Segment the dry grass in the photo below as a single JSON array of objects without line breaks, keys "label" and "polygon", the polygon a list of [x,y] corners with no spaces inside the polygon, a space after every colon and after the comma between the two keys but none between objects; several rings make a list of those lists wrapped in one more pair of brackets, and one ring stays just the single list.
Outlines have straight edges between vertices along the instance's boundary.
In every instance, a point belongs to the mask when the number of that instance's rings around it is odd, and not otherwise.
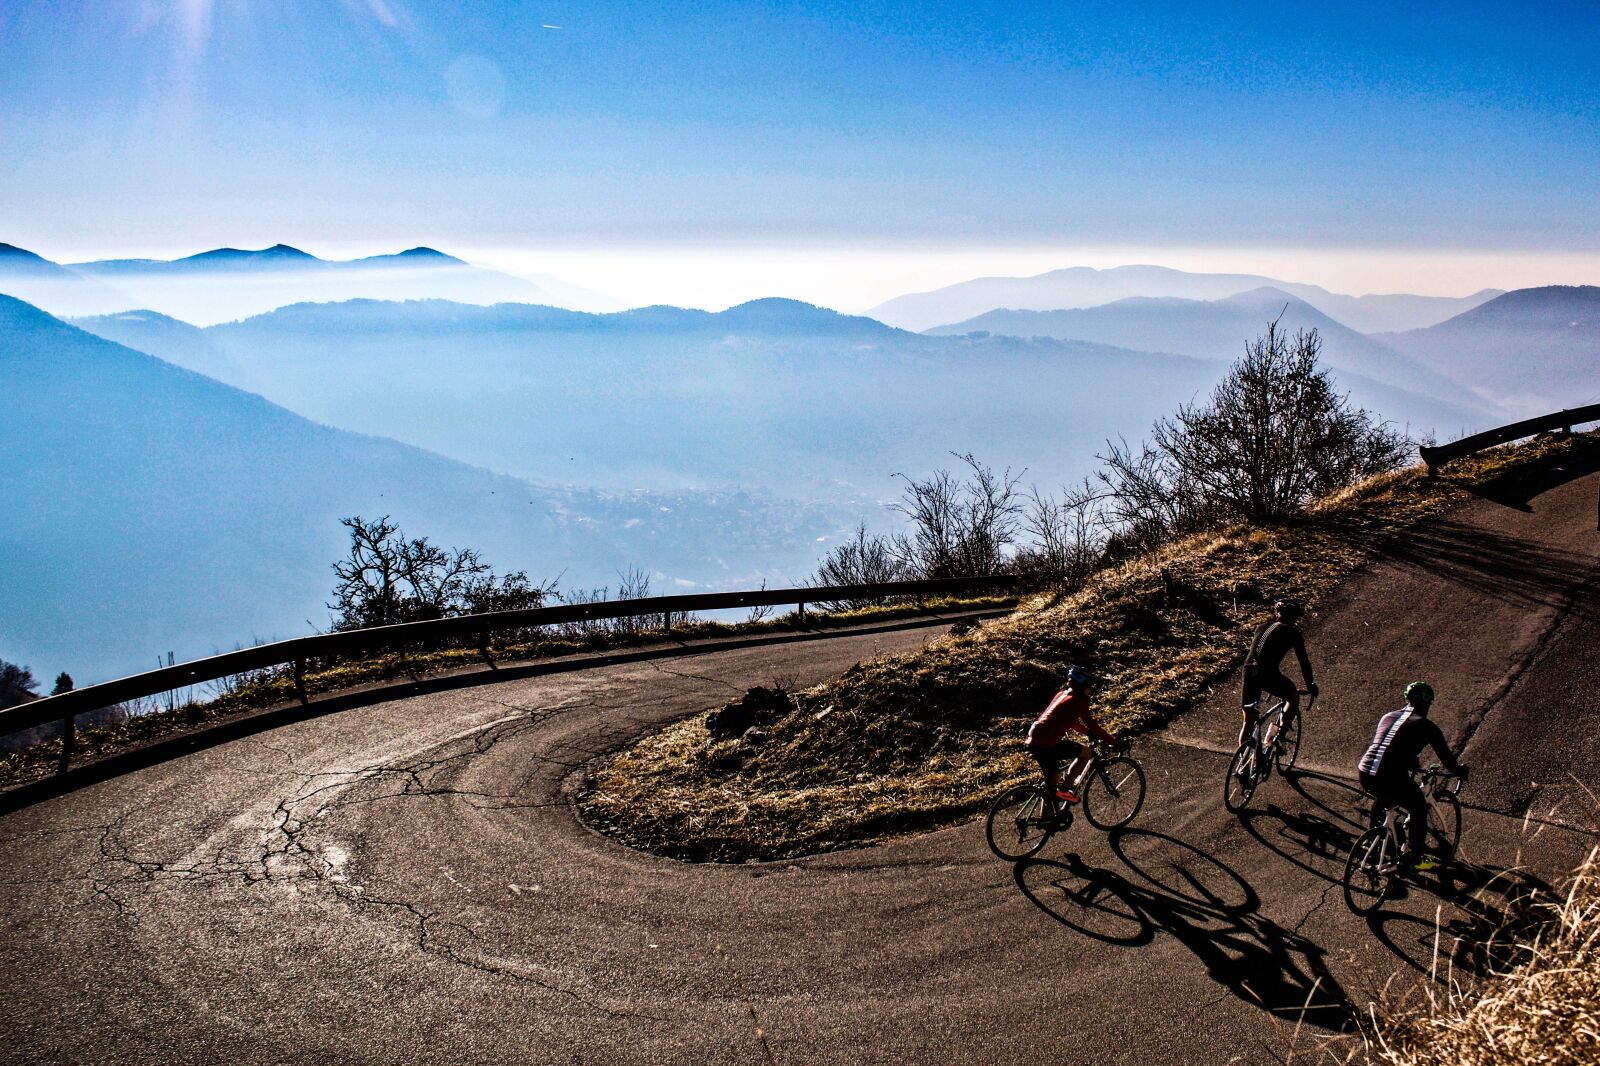
[{"label": "dry grass", "polygon": [[1450,980],[1444,993],[1429,986],[1421,1003],[1393,1008],[1377,1019],[1369,1050],[1374,1061],[1392,1066],[1419,1066],[1424,1063],[1452,1063],[1461,1066],[1532,1066],[1536,1064],[1600,1062],[1600,860],[1594,852],[1576,873],[1563,899],[1549,907],[1548,923],[1528,941],[1517,945],[1518,963],[1483,981],[1461,986]]},{"label": "dry grass", "polygon": [[760,744],[712,743],[702,714],[640,740],[594,767],[578,802],[589,822],[636,846],[696,862],[771,859],[860,844],[961,819],[981,809],[1000,788],[1027,772],[1020,741],[1027,723],[1055,688],[1054,673],[1077,661],[1105,677],[1100,716],[1115,731],[1139,731],[1158,725],[1189,705],[1239,663],[1245,632],[1268,615],[1273,598],[1290,596],[1314,603],[1406,526],[1465,498],[1461,484],[1481,485],[1600,444],[1600,436],[1545,438],[1454,464],[1448,481],[1427,479],[1418,468],[1382,476],[1323,501],[1291,526],[1240,528],[1187,540],[1098,575],[1076,594],[1061,600],[1039,597],[967,635],[944,637],[916,653],[876,659],[795,697],[795,711],[766,727]]}]

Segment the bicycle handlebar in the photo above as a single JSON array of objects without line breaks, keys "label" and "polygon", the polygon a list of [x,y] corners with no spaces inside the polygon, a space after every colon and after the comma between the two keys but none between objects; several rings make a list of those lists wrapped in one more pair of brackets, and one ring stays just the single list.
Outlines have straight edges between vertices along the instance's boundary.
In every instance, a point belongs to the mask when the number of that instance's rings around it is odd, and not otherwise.
[{"label": "bicycle handlebar", "polygon": [[1450,772],[1437,765],[1412,771],[1413,776],[1419,779],[1419,784],[1426,785],[1432,783],[1444,781],[1439,787],[1453,794],[1459,794],[1464,784],[1464,779],[1458,774]]}]

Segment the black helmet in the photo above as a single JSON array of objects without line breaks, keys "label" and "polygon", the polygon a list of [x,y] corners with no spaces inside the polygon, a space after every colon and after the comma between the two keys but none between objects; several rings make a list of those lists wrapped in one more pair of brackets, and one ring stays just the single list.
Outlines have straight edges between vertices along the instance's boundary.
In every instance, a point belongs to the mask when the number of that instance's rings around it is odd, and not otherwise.
[{"label": "black helmet", "polygon": [[1286,621],[1294,621],[1304,616],[1305,610],[1302,604],[1295,600],[1289,599],[1280,599],[1274,603],[1275,612]]},{"label": "black helmet", "polygon": [[1404,697],[1409,705],[1425,707],[1431,705],[1435,697],[1434,689],[1427,682],[1415,681],[1408,684],[1404,691]]},{"label": "black helmet", "polygon": [[1095,679],[1090,672],[1078,666],[1074,665],[1069,668],[1066,675],[1067,682],[1076,687],[1085,687],[1094,685]]}]

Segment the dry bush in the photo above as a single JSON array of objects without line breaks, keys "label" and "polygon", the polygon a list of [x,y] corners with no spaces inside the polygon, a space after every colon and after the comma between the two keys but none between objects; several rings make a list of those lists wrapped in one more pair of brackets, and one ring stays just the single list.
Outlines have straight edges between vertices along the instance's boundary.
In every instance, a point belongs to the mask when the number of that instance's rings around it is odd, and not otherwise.
[{"label": "dry bush", "polygon": [[1109,443],[1103,469],[1094,475],[1104,488],[1104,503],[1122,539],[1146,548],[1173,538],[1239,521],[1272,522],[1291,517],[1320,496],[1400,466],[1410,443],[1405,436],[1350,405],[1318,363],[1321,341],[1316,329],[1285,335],[1273,320],[1233,366],[1205,403],[1181,405],[1175,414],[1154,424],[1151,441],[1134,448],[1125,441]]}]

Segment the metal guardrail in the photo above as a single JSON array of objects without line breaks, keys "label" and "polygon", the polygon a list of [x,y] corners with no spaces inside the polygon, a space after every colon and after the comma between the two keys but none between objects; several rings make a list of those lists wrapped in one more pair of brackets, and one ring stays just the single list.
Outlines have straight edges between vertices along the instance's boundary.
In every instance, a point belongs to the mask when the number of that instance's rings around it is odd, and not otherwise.
[{"label": "metal guardrail", "polygon": [[1572,426],[1600,420],[1600,403],[1583,407],[1565,410],[1499,427],[1443,445],[1419,448],[1421,459],[1426,465],[1429,476],[1434,476],[1438,469],[1450,461],[1496,445],[1503,444],[1557,428],[1570,433]]},{"label": "metal guardrail", "polygon": [[480,654],[493,667],[488,638],[492,632],[615,618],[660,615],[668,628],[673,614],[733,608],[797,604],[803,618],[805,604],[897,596],[927,596],[989,589],[1014,591],[1022,580],[1010,575],[981,578],[932,579],[844,586],[771,589],[605,601],[469,615],[301,637],[199,659],[47,697],[0,711],[0,736],[55,721],[65,723],[62,769],[71,757],[72,720],[79,714],[250,671],[293,664],[298,698],[305,704],[304,672],[306,660],[343,657],[382,649],[476,637]]}]

